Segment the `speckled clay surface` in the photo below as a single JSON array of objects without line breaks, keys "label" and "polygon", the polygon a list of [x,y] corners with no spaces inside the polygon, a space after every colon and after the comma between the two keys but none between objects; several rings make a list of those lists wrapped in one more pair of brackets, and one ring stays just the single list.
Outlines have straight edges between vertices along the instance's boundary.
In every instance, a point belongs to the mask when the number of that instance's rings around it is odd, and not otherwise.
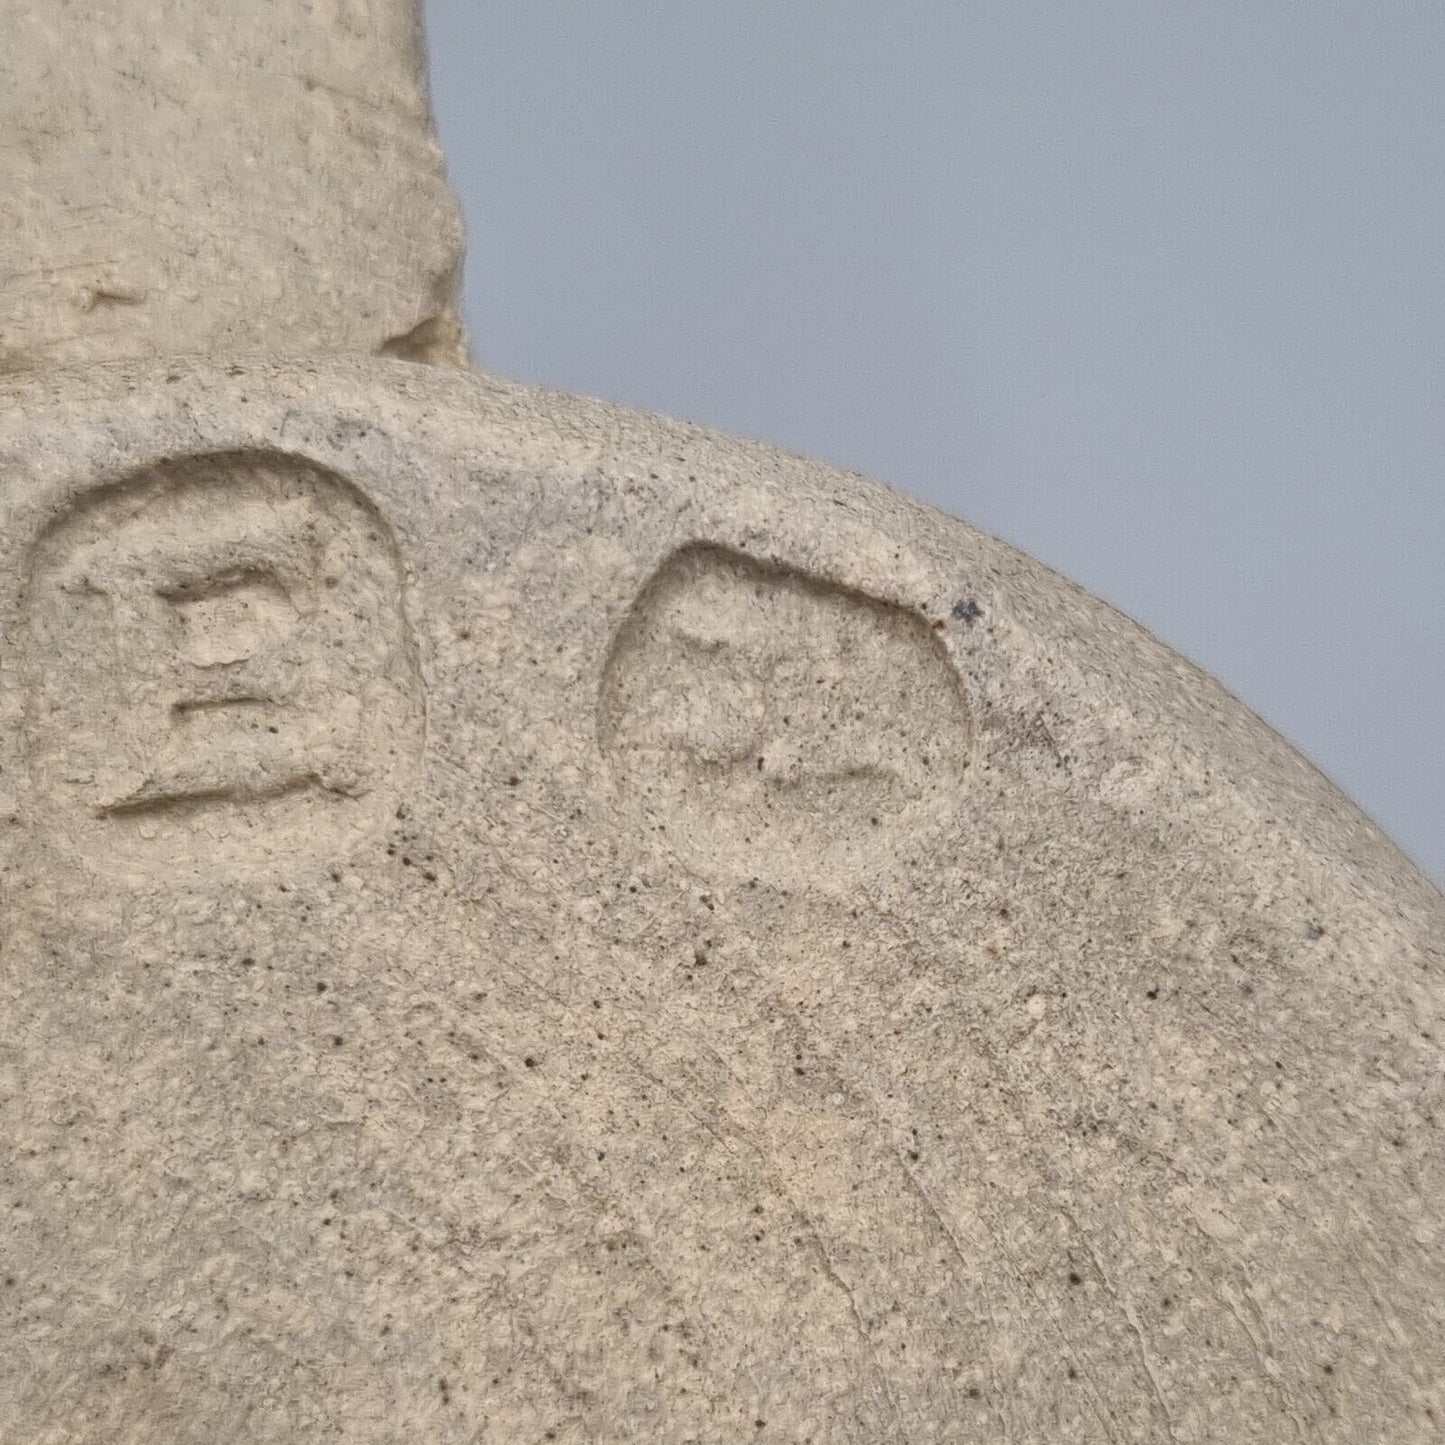
[{"label": "speckled clay surface", "polygon": [[29,1445],[465,1442],[1430,1442],[1443,1434],[1442,897],[1347,800],[1221,688],[1104,605],[996,541],[881,487],[756,445],[566,397],[390,361],[123,366],[10,380],[0,395],[0,1438]]},{"label": "speckled clay surface", "polygon": [[0,0],[0,372],[187,352],[374,353],[433,362],[464,363],[465,345],[456,307],[463,247],[460,218],[430,121],[418,0]]}]

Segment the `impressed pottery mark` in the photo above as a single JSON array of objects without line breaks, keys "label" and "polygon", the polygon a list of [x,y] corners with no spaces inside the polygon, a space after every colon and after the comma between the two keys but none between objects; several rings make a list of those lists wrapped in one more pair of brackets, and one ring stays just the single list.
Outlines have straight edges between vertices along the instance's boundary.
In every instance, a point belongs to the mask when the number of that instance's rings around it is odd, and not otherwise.
[{"label": "impressed pottery mark", "polygon": [[876,868],[955,812],[968,761],[973,733],[963,688],[943,646],[920,615],[847,588],[715,546],[694,544],[669,557],[643,590],[615,637],[603,676],[599,706],[599,740],[622,790],[655,829],[706,868],[795,881]]},{"label": "impressed pottery mark", "polygon": [[340,475],[280,453],[205,455],[170,461],[84,496],[45,530],[32,551],[27,594],[27,756],[45,822],[97,867],[164,868],[276,860],[338,852],[384,816],[421,741],[421,683],[402,605],[401,571],[394,540],[372,505]]}]

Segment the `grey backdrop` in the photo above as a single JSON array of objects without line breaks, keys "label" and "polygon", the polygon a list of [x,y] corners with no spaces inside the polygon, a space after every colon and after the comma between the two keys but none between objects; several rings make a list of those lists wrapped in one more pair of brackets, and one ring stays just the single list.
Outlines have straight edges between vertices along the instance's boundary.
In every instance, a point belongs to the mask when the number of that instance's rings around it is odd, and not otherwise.
[{"label": "grey backdrop", "polygon": [[429,0],[435,107],[472,234],[466,299],[478,361],[486,368],[755,435],[883,478],[1020,545],[1110,600],[1209,669],[1321,764],[1439,879],[1445,880],[1445,646],[1445,423],[1442,419],[1445,7],[1432,0],[1212,0],[1207,6],[1151,0],[830,0]]}]

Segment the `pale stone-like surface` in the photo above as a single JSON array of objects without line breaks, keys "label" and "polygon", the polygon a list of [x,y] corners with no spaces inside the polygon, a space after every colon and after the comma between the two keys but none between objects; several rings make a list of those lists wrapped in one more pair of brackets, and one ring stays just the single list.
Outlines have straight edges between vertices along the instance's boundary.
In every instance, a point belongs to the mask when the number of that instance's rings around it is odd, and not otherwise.
[{"label": "pale stone-like surface", "polygon": [[1445,900],[1348,801],[1221,688],[1104,605],[993,539],[883,488],[755,445],[589,403],[395,362],[105,368],[0,383],[0,1435],[32,1445],[252,1442],[774,1442],[1437,1441],[1445,1428],[1445,1171],[1441,1150]]},{"label": "pale stone-like surface", "polygon": [[1353,807],[1235,700],[1108,608],[995,541],[882,488],[757,446],[586,402],[390,362],[180,361],[64,372],[46,366],[182,352],[341,352],[459,363],[459,230],[428,119],[415,5],[398,0],[127,0],[1,6],[0,373],[0,446],[0,1440],[39,1445],[463,1442],[1427,1441],[1445,1431],[1441,1114],[1445,901]]},{"label": "pale stone-like surface", "polygon": [[457,310],[462,226],[431,125],[417,7],[405,0],[0,0],[0,371],[185,352],[384,353],[408,359],[463,363],[465,346]]}]

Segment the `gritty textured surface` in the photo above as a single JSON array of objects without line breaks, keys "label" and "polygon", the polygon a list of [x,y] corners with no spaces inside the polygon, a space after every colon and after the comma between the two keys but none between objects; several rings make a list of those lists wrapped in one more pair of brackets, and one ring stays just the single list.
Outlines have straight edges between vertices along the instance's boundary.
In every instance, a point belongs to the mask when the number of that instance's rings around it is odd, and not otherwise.
[{"label": "gritty textured surface", "polygon": [[413,360],[462,362],[466,348],[457,316],[462,227],[430,121],[418,15],[407,0],[49,0],[0,0],[0,371],[183,352],[383,353]]},{"label": "gritty textured surface", "polygon": [[0,383],[0,1437],[33,1445],[247,1442],[976,1442],[1437,1441],[1445,1429],[1441,897],[1356,809],[1234,699],[1115,612],[991,538],[862,479],[688,427],[468,376],[384,362],[97,369]]}]

